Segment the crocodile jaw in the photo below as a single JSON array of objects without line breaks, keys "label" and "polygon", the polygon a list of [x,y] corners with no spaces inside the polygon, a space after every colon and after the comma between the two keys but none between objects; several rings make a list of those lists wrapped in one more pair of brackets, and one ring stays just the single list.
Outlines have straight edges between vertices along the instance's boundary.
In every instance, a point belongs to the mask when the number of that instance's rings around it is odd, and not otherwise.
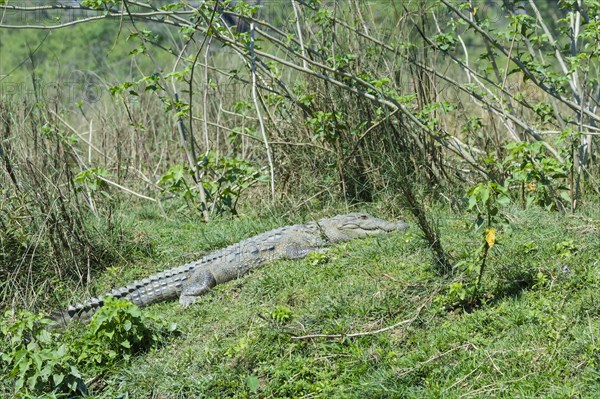
[{"label": "crocodile jaw", "polygon": [[406,230],[409,226],[402,222],[389,222],[385,220],[377,218],[365,213],[350,213],[350,214],[338,216],[333,218],[320,220],[319,224],[330,241],[335,242],[349,241],[354,239],[394,232]]}]

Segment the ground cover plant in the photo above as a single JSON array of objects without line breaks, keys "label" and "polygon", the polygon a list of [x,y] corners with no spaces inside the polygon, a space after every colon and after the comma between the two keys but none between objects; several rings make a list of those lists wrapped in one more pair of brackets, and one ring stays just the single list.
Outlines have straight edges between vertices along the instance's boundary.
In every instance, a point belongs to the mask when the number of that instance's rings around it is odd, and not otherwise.
[{"label": "ground cover plant", "polygon": [[[0,286],[0,397],[194,398],[199,397],[591,397],[598,397],[598,307],[600,215],[597,158],[599,8],[595,1],[428,1],[208,0],[197,2],[87,0],[65,4],[47,1],[25,4],[0,2]],[[298,261],[281,261],[214,289],[185,312],[175,303],[157,304],[141,310],[125,300],[111,300],[89,323],[58,331],[47,324],[48,313],[157,272],[194,260],[209,252],[273,228],[353,211],[366,211],[383,218],[408,222],[409,231],[341,244]]]}]

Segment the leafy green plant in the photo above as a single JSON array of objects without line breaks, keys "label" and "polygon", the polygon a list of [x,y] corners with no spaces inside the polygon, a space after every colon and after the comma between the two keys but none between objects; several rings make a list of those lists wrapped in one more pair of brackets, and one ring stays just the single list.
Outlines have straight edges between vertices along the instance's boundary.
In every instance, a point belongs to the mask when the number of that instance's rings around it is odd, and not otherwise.
[{"label": "leafy green plant", "polygon": [[341,132],[345,127],[343,116],[340,112],[327,112],[319,111],[314,114],[314,116],[306,121],[306,124],[314,129],[313,140],[319,140],[330,143],[335,143],[338,139]]},{"label": "leafy green plant", "polygon": [[[103,305],[93,317],[84,335],[73,343],[73,348],[78,355],[77,362],[98,367],[107,368],[120,361],[128,361],[132,355],[145,350],[158,342],[160,338],[159,330],[151,328],[148,321],[157,322],[156,320],[143,317],[139,308],[129,301],[121,298],[106,297]],[[172,332],[176,327],[173,325],[168,327]]]},{"label": "leafy green plant", "polygon": [[333,258],[331,254],[323,251],[314,251],[309,254],[306,258],[306,262],[310,264],[312,266],[317,266],[329,263],[333,260]]},{"label": "leafy green plant", "polygon": [[8,311],[0,318],[0,375],[1,379],[15,381],[9,389],[18,396],[28,397],[42,393],[65,394],[87,394],[87,388],[83,380],[84,372],[97,374],[112,369],[115,364],[129,361],[134,354],[145,350],[154,345],[165,335],[174,331],[175,325],[166,325],[157,320],[143,317],[138,307],[126,300],[107,297],[104,306],[95,314],[90,323],[85,329],[70,329],[62,334],[53,331],[51,326],[53,322],[39,315],[26,311],[22,311],[16,314]]},{"label": "leafy green plant", "polygon": [[[220,214],[226,211],[237,215],[237,203],[242,193],[256,183],[266,181],[264,176],[259,169],[249,162],[238,157],[226,156],[218,156],[212,151],[199,159],[197,165],[207,199],[207,206],[211,212]],[[192,182],[194,178],[194,171],[181,164],[173,165],[159,180],[158,184],[162,186],[165,192],[176,194],[185,200],[188,207],[198,210],[203,210],[198,200],[198,186]]]},{"label": "leafy green plant", "polygon": [[118,4],[118,1],[114,0],[85,0],[81,2],[82,6],[88,7],[101,10],[104,9],[109,9],[110,7]]},{"label": "leafy green plant", "polygon": [[278,305],[271,311],[268,314],[269,319],[279,324],[283,324],[289,322],[293,317],[293,313],[292,309],[287,306]]},{"label": "leafy green plant", "polygon": [[568,176],[569,167],[567,163],[560,161],[546,153],[543,142],[519,142],[507,144],[504,148],[509,152],[502,162],[507,174],[507,184],[519,187],[519,198],[521,205],[524,209],[534,204],[550,209],[564,209],[563,201],[570,202],[569,189],[565,181]]},{"label": "leafy green plant", "polygon": [[107,198],[111,198],[107,190],[108,186],[106,181],[101,178],[111,176],[110,172],[103,168],[94,167],[80,172],[75,176],[73,180],[78,190],[85,190],[91,193],[98,193]]},{"label": "leafy green plant", "polygon": [[211,151],[198,161],[199,170],[205,178],[203,181],[204,188],[207,194],[207,201],[212,202],[211,210],[219,214],[228,211],[233,214],[237,214],[237,204],[242,193],[256,183],[268,181],[267,177],[255,166],[251,163],[239,157],[229,156],[217,156],[216,152]]},{"label": "leafy green plant", "polygon": [[480,301],[479,292],[490,249],[496,244],[498,227],[508,228],[508,221],[500,211],[500,206],[510,204],[510,197],[506,188],[496,183],[488,182],[477,184],[467,191],[468,205],[468,210],[476,213],[477,217],[475,224],[476,231],[485,226],[480,248],[474,256],[468,256],[466,260],[457,263],[456,267],[463,269],[465,281],[451,283],[447,291],[448,298],[463,305],[473,305]]},{"label": "leafy green plant", "polygon": [[52,322],[44,319],[40,316],[27,311],[22,311],[17,314],[7,311],[0,321],[0,375],[15,381],[12,389],[16,394],[25,396],[29,393],[42,392],[76,392],[85,393],[86,389],[74,357],[68,347],[57,340],[57,334],[49,332],[46,327]]},{"label": "leafy green plant", "polygon": [[74,145],[78,143],[79,139],[74,133],[68,134],[64,132],[57,127],[51,124],[47,123],[42,126],[41,131],[41,136],[49,140],[70,145]]},{"label": "leafy green plant", "polygon": [[197,193],[193,186],[189,181],[193,176],[193,171],[189,168],[182,164],[177,164],[170,167],[165,174],[160,177],[157,184],[163,188],[164,192],[175,194],[177,195],[185,201],[188,207],[193,209],[197,208],[196,203]]},{"label": "leafy green plant", "polygon": [[468,210],[476,213],[477,217],[476,222],[476,228],[479,229],[484,224],[487,229],[492,228],[496,225],[501,224],[506,224],[507,220],[500,212],[500,206],[507,206],[511,201],[508,190],[497,183],[488,182],[486,183],[480,183],[472,187],[468,190],[466,195],[468,200]]},{"label": "leafy green plant", "polygon": [[[472,291],[473,285],[467,285],[459,281],[453,281],[446,286],[443,293],[435,298],[435,303],[445,309],[451,309],[457,306],[465,306],[472,297],[473,289]],[[458,268],[465,264],[457,264]]]},{"label": "leafy green plant", "polygon": [[573,240],[565,240],[560,242],[556,243],[554,247],[557,254],[562,258],[568,258],[570,257],[578,251],[578,247],[575,244]]}]

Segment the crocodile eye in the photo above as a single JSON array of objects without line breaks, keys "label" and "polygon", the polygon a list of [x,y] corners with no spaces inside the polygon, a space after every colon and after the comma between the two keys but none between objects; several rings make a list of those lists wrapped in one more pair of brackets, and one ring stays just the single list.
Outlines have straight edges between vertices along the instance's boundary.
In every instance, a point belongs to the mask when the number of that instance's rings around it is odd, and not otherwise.
[{"label": "crocodile eye", "polygon": [[361,215],[358,217],[362,220],[366,220],[367,219],[367,215],[362,214],[363,215]]}]

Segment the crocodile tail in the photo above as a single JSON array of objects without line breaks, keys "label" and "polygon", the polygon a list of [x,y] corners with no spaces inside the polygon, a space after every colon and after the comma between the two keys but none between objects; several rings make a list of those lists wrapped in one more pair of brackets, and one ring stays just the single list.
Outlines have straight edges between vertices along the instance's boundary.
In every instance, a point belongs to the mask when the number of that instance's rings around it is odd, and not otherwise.
[{"label": "crocodile tail", "polygon": [[88,321],[94,314],[94,313],[104,305],[104,298],[107,297],[124,298],[141,286],[139,281],[118,289],[115,289],[103,296],[91,298],[82,304],[81,303],[74,306],[69,306],[67,310],[54,312],[50,314],[50,319],[54,321],[57,326],[65,326],[70,322],[75,320],[84,321]]},{"label": "crocodile tail", "polygon": [[65,311],[54,312],[50,315],[50,319],[54,321],[57,327],[64,327],[70,322],[75,320],[86,321],[90,319],[98,309],[99,309],[105,304],[103,298],[110,297],[129,299],[138,306],[144,306],[174,297],[179,293],[179,288],[190,272],[199,262],[195,262],[162,272],[120,288],[111,291],[103,296],[96,298],[92,298],[82,304],[71,306]]},{"label": "crocodile tail", "polygon": [[63,311],[54,312],[50,315],[50,319],[54,321],[59,326],[66,326],[69,322],[77,320],[82,321],[88,321],[104,304],[104,297],[113,297],[118,299],[123,298],[129,298],[129,295],[139,289],[143,284],[137,281],[136,282],[121,288],[113,290],[103,296],[91,298],[82,304],[81,303],[74,306],[69,306],[67,310]]},{"label": "crocodile tail", "polygon": [[84,321],[90,320],[94,313],[98,310],[101,305],[96,306],[88,305],[90,306],[79,305],[74,306],[64,311],[58,311],[50,313],[50,319],[54,322],[56,326],[63,327],[75,320]]}]

